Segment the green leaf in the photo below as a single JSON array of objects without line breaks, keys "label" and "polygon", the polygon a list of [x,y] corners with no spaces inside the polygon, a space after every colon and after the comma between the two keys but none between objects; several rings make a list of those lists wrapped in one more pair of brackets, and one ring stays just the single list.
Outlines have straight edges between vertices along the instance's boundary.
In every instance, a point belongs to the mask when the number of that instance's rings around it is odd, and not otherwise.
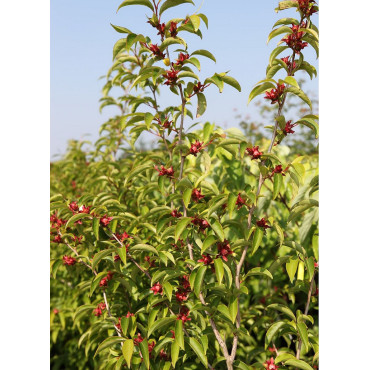
[{"label": "green leaf", "polygon": [[167,37],[163,42],[159,47],[159,48],[162,52],[164,50],[169,46],[175,44],[181,44],[185,46],[186,48],[186,43],[180,38]]},{"label": "green leaf", "polygon": [[191,181],[186,177],[183,177],[176,185],[176,189],[181,189],[179,190],[186,188],[193,188],[193,185]]},{"label": "green leaf", "polygon": [[134,348],[134,343],[132,339],[128,339],[123,343],[122,350],[123,356],[127,364],[128,368],[130,368],[131,364],[131,360]]},{"label": "green leaf", "polygon": [[298,25],[299,23],[300,22],[296,19],[292,18],[282,18],[275,23],[272,28],[274,28],[279,25],[292,25],[290,24]]},{"label": "green leaf", "polygon": [[283,10],[294,7],[298,7],[298,2],[295,0],[287,0],[285,1],[280,1],[278,7],[274,10],[277,12],[281,10]]},{"label": "green leaf", "polygon": [[146,338],[141,342],[139,344],[140,350],[143,358],[146,369],[149,370],[150,368],[149,354],[148,343],[148,342]]},{"label": "green leaf", "polygon": [[194,4],[192,0],[166,0],[161,6],[159,11],[159,15],[160,15],[165,11],[170,8],[173,7],[183,4],[188,3]]},{"label": "green leaf", "polygon": [[222,92],[224,87],[224,83],[221,79],[217,74],[214,74],[212,77],[208,78],[203,82],[206,84],[208,83],[212,83],[215,84],[219,89],[220,94]]},{"label": "green leaf", "polygon": [[142,5],[146,6],[152,10],[153,12],[154,10],[154,8],[150,0],[124,0],[120,5],[117,10],[117,12],[123,7],[131,5]]},{"label": "green leaf", "polygon": [[296,321],[296,318],[294,314],[290,309],[290,308],[282,304],[277,304],[271,304],[265,308],[269,309],[273,309],[281,312],[285,314],[293,320]]},{"label": "green leaf", "polygon": [[200,17],[194,14],[189,17],[190,21],[193,26],[195,32],[197,32],[200,26]]},{"label": "green leaf", "polygon": [[257,251],[262,241],[264,233],[263,229],[259,228],[261,227],[256,227],[256,230],[255,228],[252,244],[252,256]]},{"label": "green leaf", "polygon": [[286,83],[291,85],[299,89],[300,89],[300,87],[298,83],[295,78],[291,76],[287,76],[284,80]]},{"label": "green leaf", "polygon": [[284,362],[285,365],[293,366],[300,369],[305,370],[313,370],[313,369],[310,365],[305,362],[301,360],[293,359],[289,359]]},{"label": "green leaf", "polygon": [[172,316],[170,317],[165,317],[159,320],[158,320],[149,328],[147,336],[149,338],[151,334],[155,331],[164,327],[173,322],[177,319],[176,316]]},{"label": "green leaf", "polygon": [[203,282],[204,276],[206,272],[207,268],[207,267],[203,265],[199,268],[195,278],[194,285],[194,292],[197,297],[198,299],[199,297],[199,296]]},{"label": "green leaf", "polygon": [[84,312],[85,314],[87,310],[88,311],[92,310],[96,308],[96,305],[92,305],[88,304],[86,305],[84,305],[77,308],[73,316],[73,321],[75,321],[77,317],[83,316],[82,315]]},{"label": "green leaf", "polygon": [[281,173],[276,173],[275,175],[274,173],[273,191],[273,199],[275,199],[279,194],[283,181],[283,177]]},{"label": "green leaf", "polygon": [[298,322],[297,325],[298,332],[301,339],[303,343],[307,350],[308,348],[309,350],[309,345],[307,328],[305,323],[301,322]]},{"label": "green leaf", "polygon": [[163,284],[163,289],[166,295],[170,302],[172,299],[172,295],[173,287],[168,281]]},{"label": "green leaf", "polygon": [[97,265],[100,261],[102,259],[110,254],[115,250],[111,248],[110,249],[102,250],[95,254],[92,263],[92,268],[94,271]]},{"label": "green leaf", "polygon": [[[175,365],[178,359],[179,353],[180,348],[177,342],[175,341],[173,341],[171,347],[171,359],[172,365],[175,369]],[[182,322],[181,319],[180,321]]]},{"label": "green leaf", "polygon": [[207,103],[205,95],[202,93],[198,93],[197,96],[197,111],[196,116],[197,118],[201,116],[205,112],[207,107]]},{"label": "green leaf", "polygon": [[90,220],[92,216],[89,214],[83,213],[80,213],[73,215],[67,222],[65,227],[67,228],[74,224],[74,222],[75,222],[84,218],[90,218]]},{"label": "green leaf", "polygon": [[312,104],[310,100],[304,92],[298,88],[293,86],[291,86],[287,88],[286,87],[285,92],[289,92],[297,96],[308,105],[312,110]]},{"label": "green leaf", "polygon": [[231,318],[233,323],[235,323],[236,318],[238,310],[238,298],[236,297],[232,297],[229,306],[229,310]]},{"label": "green leaf", "polygon": [[222,284],[222,282],[224,274],[224,270],[223,263],[221,258],[217,258],[214,260],[214,264],[216,276],[219,283],[220,284]]},{"label": "green leaf", "polygon": [[319,127],[317,123],[314,119],[304,117],[295,122],[298,124],[304,125],[308,127],[312,130],[313,130],[316,138],[318,138],[318,135]]},{"label": "green leaf", "polygon": [[237,80],[230,76],[227,75],[223,76],[219,76],[223,82],[233,87],[239,91],[240,93],[241,91],[241,87]]},{"label": "green leaf", "polygon": [[304,279],[304,274],[305,272],[304,267],[304,263],[303,261],[299,261],[298,265],[297,280],[299,280],[303,281]]},{"label": "green leaf", "polygon": [[287,33],[290,34],[292,33],[292,29],[290,27],[286,26],[282,26],[270,32],[269,37],[268,35],[267,44],[273,38],[279,35],[284,33],[287,34]]},{"label": "green leaf", "polygon": [[145,251],[153,253],[158,256],[158,252],[153,246],[146,244],[138,244],[130,248],[130,252],[141,251]]},{"label": "green leaf", "polygon": [[280,244],[280,248],[283,244],[284,240],[284,233],[281,227],[280,226],[277,222],[274,222],[273,225],[273,227],[276,231],[279,237]]},{"label": "green leaf", "polygon": [[208,367],[208,363],[207,358],[204,353],[203,350],[203,348],[199,342],[194,338],[190,337],[189,340],[189,344],[195,353],[206,368]]},{"label": "green leaf", "polygon": [[224,304],[223,305],[222,303],[217,306],[217,310],[220,312],[231,321],[232,321],[232,317],[231,317],[229,308]]},{"label": "green leaf", "polygon": [[184,350],[185,349],[184,340],[183,324],[182,320],[176,320],[175,329],[175,339],[176,343],[180,346],[180,348]]},{"label": "green leaf", "polygon": [[248,272],[245,277],[257,275],[264,276],[269,277],[267,278],[273,279],[273,277],[269,270],[265,268],[261,267],[255,267],[248,271]]},{"label": "green leaf", "polygon": [[298,267],[299,258],[296,256],[294,256],[290,258],[289,262],[286,263],[286,269],[291,282],[292,284]]},{"label": "green leaf", "polygon": [[127,255],[125,246],[121,247],[116,248],[116,252],[119,256],[124,265],[126,265],[127,261]]},{"label": "green leaf", "polygon": [[277,364],[281,362],[284,362],[289,359],[295,359],[295,356],[289,353],[282,353],[280,354],[276,357],[275,362]]},{"label": "green leaf", "polygon": [[314,259],[311,255],[306,261],[307,269],[309,277],[308,275],[309,282],[310,281],[311,281],[313,276],[315,267],[314,266]]},{"label": "green leaf", "polygon": [[118,26],[111,24],[111,25],[116,31],[120,33],[124,33],[128,34],[132,33],[129,29],[119,26]]},{"label": "green leaf", "polygon": [[314,207],[318,207],[319,205],[318,201],[314,199],[305,199],[295,204],[291,209],[291,213],[288,218],[287,222],[295,221],[296,219],[300,217],[301,214],[310,208]]},{"label": "green leaf", "polygon": [[114,60],[118,53],[126,46],[126,42],[127,42],[126,38],[123,38],[118,40],[113,47],[113,60]]},{"label": "green leaf", "polygon": [[186,77],[193,78],[199,80],[199,77],[194,73],[190,71],[183,71],[178,74],[178,78],[182,78]]},{"label": "green leaf", "polygon": [[183,193],[183,199],[185,207],[187,208],[189,204],[191,198],[192,190],[191,188],[187,188]]},{"label": "green leaf", "polygon": [[284,50],[288,49],[288,46],[277,46],[271,53],[269,59],[269,65],[272,66],[273,62],[279,54],[283,52]]},{"label": "green leaf", "polygon": [[233,366],[234,364],[235,369],[248,370],[253,370],[252,367],[251,367],[247,365],[243,362],[239,360],[235,360],[237,361],[234,361]]},{"label": "green leaf", "polygon": [[121,337],[115,336],[111,337],[109,337],[102,342],[98,347],[95,353],[94,358],[95,358],[97,354],[101,352],[101,351],[118,343],[120,343],[124,341],[125,339]]},{"label": "green leaf", "polygon": [[275,323],[270,326],[266,333],[265,340],[265,348],[266,350],[269,344],[273,339],[278,332],[285,324],[285,322],[281,321]]},{"label": "green leaf", "polygon": [[201,250],[201,254],[202,254],[212,245],[218,240],[214,235],[210,235],[203,241],[203,245]]},{"label": "green leaf", "polygon": [[225,239],[225,237],[223,229],[221,225],[218,220],[213,220],[211,224],[211,227],[216,234],[218,236],[219,240],[223,242]]},{"label": "green leaf", "polygon": [[281,265],[282,265],[289,260],[290,257],[288,256],[281,256],[283,257],[278,257],[270,266],[269,268],[268,268],[272,275],[273,274],[274,274]]},{"label": "green leaf", "polygon": [[189,217],[184,217],[180,219],[180,221],[176,224],[175,233],[175,242],[176,244],[178,240],[185,229],[191,221],[191,218]]},{"label": "green leaf", "polygon": [[200,72],[201,68],[200,63],[197,58],[191,57],[193,58],[190,58],[184,61],[184,64],[190,64],[194,65]]},{"label": "green leaf", "polygon": [[145,113],[144,120],[148,130],[149,130],[153,119],[153,115],[150,113]]},{"label": "green leaf", "polygon": [[231,218],[236,205],[236,201],[237,197],[235,194],[231,193],[229,193],[228,197],[228,201],[227,206],[229,213],[229,217]]},{"label": "green leaf", "polygon": [[201,55],[206,57],[214,61],[215,62],[216,62],[216,58],[213,55],[213,54],[208,51],[203,49],[201,49],[194,51],[191,55],[191,56],[196,55]]},{"label": "green leaf", "polygon": [[145,165],[136,166],[130,171],[125,179],[124,186],[125,188],[129,181],[140,173],[149,169],[153,169],[153,165],[151,164],[143,164]]},{"label": "green leaf", "polygon": [[61,265],[62,267],[63,261],[61,260],[55,260],[57,261],[53,261],[51,269],[51,273],[54,279],[56,278],[56,275],[58,270]]},{"label": "green leaf", "polygon": [[269,82],[266,82],[262,84],[255,87],[251,92],[248,99],[248,104],[257,96],[263,93],[269,89],[274,88],[275,88],[275,85],[273,83]]},{"label": "green leaf", "polygon": [[93,226],[93,232],[96,239],[99,240],[99,225],[100,221],[99,219],[94,217],[93,219],[93,223],[92,228]]}]

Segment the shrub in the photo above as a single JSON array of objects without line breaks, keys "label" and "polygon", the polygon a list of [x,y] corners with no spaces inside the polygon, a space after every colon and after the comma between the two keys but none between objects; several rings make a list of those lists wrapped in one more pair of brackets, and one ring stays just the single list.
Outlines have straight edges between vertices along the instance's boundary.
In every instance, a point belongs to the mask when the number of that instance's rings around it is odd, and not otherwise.
[{"label": "shrub", "polygon": [[[209,22],[204,14],[195,13],[189,16],[164,21],[165,10],[192,0],[126,0],[119,6],[142,5],[150,16],[147,22],[159,32],[156,41],[114,24],[114,29],[125,36],[113,46],[114,63],[108,72],[103,92],[101,109],[108,105],[118,106],[120,114],[106,122],[101,129],[101,137],[92,148],[87,143],[72,141],[64,158],[51,164],[51,343],[52,368],[66,368],[201,369],[312,368],[318,360],[317,298],[318,250],[318,169],[317,152],[292,156],[284,141],[300,126],[306,126],[318,135],[317,115],[307,114],[293,121],[284,110],[287,96],[295,95],[311,108],[311,102],[294,77],[298,71],[305,71],[312,77],[316,70],[303,57],[306,46],[318,50],[318,31],[310,19],[318,9],[312,0],[282,1],[276,11],[295,7],[300,19],[284,18],[276,22],[268,38],[283,37],[279,46],[272,51],[265,79],[259,82],[249,95],[249,101],[262,94],[275,109],[270,139],[250,140],[238,129],[224,130],[208,122],[196,129],[194,123],[185,131],[185,120],[193,121],[204,113],[207,107],[206,92],[214,84],[222,93],[225,83],[241,91],[239,83],[226,72],[215,73],[202,82],[193,70],[200,69],[200,57],[215,59],[206,49],[193,51],[182,37],[188,32],[201,36],[200,26]],[[158,138],[158,149],[138,150],[134,145],[144,130]],[[159,97],[160,89],[170,89],[178,100],[177,105],[164,106]],[[117,98],[110,95],[112,87],[122,87],[123,95]],[[275,73],[287,74],[283,79],[274,80]]]}]

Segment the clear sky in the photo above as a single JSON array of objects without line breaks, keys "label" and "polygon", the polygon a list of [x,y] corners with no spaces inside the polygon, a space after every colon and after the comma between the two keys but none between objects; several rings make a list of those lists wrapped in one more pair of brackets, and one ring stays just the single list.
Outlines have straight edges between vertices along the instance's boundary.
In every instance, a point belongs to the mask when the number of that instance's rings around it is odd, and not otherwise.
[{"label": "clear sky", "polygon": [[[115,42],[124,35],[118,33],[111,27],[110,23],[128,28],[133,32],[151,36],[155,35],[151,26],[147,24],[145,14],[150,15],[150,10],[142,6],[131,6],[123,8],[115,13],[122,0],[51,0],[51,155],[64,153],[68,139],[85,139],[95,141],[98,137],[98,132],[100,125],[118,112],[112,107],[106,108],[99,114],[99,101],[105,80],[98,77],[105,75],[112,62],[112,49]],[[270,52],[277,44],[279,36],[266,45],[267,37],[275,21],[281,18],[298,15],[293,9],[275,14],[274,9],[279,1],[262,0],[258,1],[242,0],[204,0],[201,10],[209,19],[208,31],[202,23],[203,40],[188,33],[183,33],[191,51],[202,48],[211,51],[217,59],[216,64],[206,58],[199,57],[202,67],[199,78],[210,77],[215,72],[224,72],[230,70],[229,74],[238,80],[242,88],[241,93],[226,84],[222,95],[214,85],[206,90],[208,108],[201,120],[215,122],[224,127],[237,127],[238,121],[235,117],[235,108],[243,115],[253,115],[254,109],[253,104],[246,105],[249,94],[254,84],[264,78]],[[187,14],[191,15],[203,1],[195,0],[196,7],[186,4],[170,9],[163,14],[164,21],[177,17],[184,18]],[[304,50],[305,59],[318,68],[314,52],[309,47]],[[306,74],[308,82],[306,88],[317,92],[317,79],[310,81]],[[171,99],[168,90],[162,93],[161,99]],[[317,14],[313,20],[317,25]]]}]

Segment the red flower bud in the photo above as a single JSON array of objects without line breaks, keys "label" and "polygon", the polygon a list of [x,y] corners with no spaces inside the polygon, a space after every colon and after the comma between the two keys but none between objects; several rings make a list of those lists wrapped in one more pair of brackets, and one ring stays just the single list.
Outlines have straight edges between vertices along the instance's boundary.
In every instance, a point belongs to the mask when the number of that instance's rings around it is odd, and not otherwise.
[{"label": "red flower bud", "polygon": [[217,246],[219,253],[217,256],[217,257],[221,257],[224,261],[228,261],[228,260],[227,256],[233,253],[230,248],[230,245],[228,240],[224,240],[223,242],[219,242],[218,241]]},{"label": "red flower bud", "polygon": [[189,54],[184,54],[180,52],[177,61],[176,59],[176,63],[177,65],[181,65],[183,64],[185,60],[189,59]]},{"label": "red flower bud", "polygon": [[177,218],[182,217],[182,213],[178,211],[176,209],[171,212],[172,217],[173,217]]},{"label": "red flower bud", "polygon": [[71,202],[68,206],[68,207],[73,213],[78,212],[79,208],[77,202],[73,201],[75,202]]},{"label": "red flower bud", "polygon": [[239,193],[236,201],[237,209],[239,210],[242,206],[246,204],[246,199],[244,199],[242,198],[240,193]]},{"label": "red flower bud", "polygon": [[180,72],[173,69],[172,69],[163,74],[163,76],[167,81],[163,83],[168,86],[175,85],[177,81],[177,74]]},{"label": "red flower bud", "polygon": [[289,134],[294,134],[292,133],[296,132],[291,129],[297,125],[298,124],[291,124],[292,121],[290,120],[288,121],[287,121],[284,129],[283,132],[285,136]]},{"label": "red flower bud", "polygon": [[274,363],[274,359],[272,356],[271,359],[266,361],[263,365],[264,366],[266,370],[276,370],[280,367],[278,366]]},{"label": "red flower bud", "polygon": [[198,153],[203,149],[202,144],[203,146],[203,142],[198,142],[200,141],[196,140],[195,143],[191,144],[191,146],[189,152],[191,154],[195,156],[197,156],[197,152]]},{"label": "red flower bud", "polygon": [[66,265],[72,266],[73,265],[77,262],[76,259],[70,256],[65,255],[64,257],[63,255],[63,264]]},{"label": "red flower bud", "polygon": [[110,223],[113,218],[114,217],[107,217],[107,215],[104,215],[104,216],[100,218],[100,224],[104,227],[105,227]]},{"label": "red flower bud", "polygon": [[278,82],[276,89],[271,89],[270,91],[266,91],[265,94],[265,99],[269,99],[271,100],[271,104],[273,104],[279,101],[283,94],[285,89],[285,84],[279,84]]},{"label": "red flower bud", "polygon": [[174,170],[172,166],[171,167],[167,169],[162,165],[160,171],[157,166],[154,166],[154,168],[159,174],[159,176],[166,176],[172,179],[174,176]]},{"label": "red flower bud", "polygon": [[141,333],[138,333],[136,338],[134,338],[134,343],[137,347],[139,344],[140,343],[145,339],[141,336]]},{"label": "red flower bud", "polygon": [[154,295],[159,294],[163,295],[163,292],[162,287],[159,283],[158,281],[152,288],[149,289],[152,290],[154,294]]},{"label": "red flower bud", "polygon": [[265,229],[270,228],[271,228],[268,224],[267,226],[266,220],[263,218],[262,218],[256,222],[257,226]]},{"label": "red flower bud", "polygon": [[259,146],[254,146],[254,147],[246,149],[248,153],[252,158],[252,160],[257,159],[259,159],[263,154],[264,153],[259,151]]},{"label": "red flower bud", "polygon": [[182,320],[184,325],[187,321],[191,321],[191,318],[188,317],[189,313],[189,309],[185,306],[182,306],[180,310],[180,312],[177,316],[178,321],[179,320]]},{"label": "red flower bud", "polygon": [[149,47],[149,48],[153,54],[155,56],[161,59],[164,59],[165,58],[165,54],[164,53],[160,51],[159,47],[155,44],[151,44]]},{"label": "red flower bud", "polygon": [[195,86],[194,84],[193,91],[196,94],[200,92],[203,92],[206,86],[203,84],[200,83],[202,82],[198,82]]},{"label": "red flower bud", "polygon": [[198,203],[203,197],[204,199],[204,195],[201,194],[201,190],[199,189],[200,190],[196,189],[193,189],[191,196],[192,200]]},{"label": "red flower bud", "polygon": [[202,255],[202,259],[200,259],[196,262],[201,262],[205,265],[209,265],[213,263],[214,262],[212,258],[209,254],[204,255],[203,253]]},{"label": "red flower bud", "polygon": [[172,21],[171,21],[169,30],[171,37],[175,38],[177,34],[177,23]]},{"label": "red flower bud", "polygon": [[305,24],[300,24],[302,25],[292,25],[291,29],[292,29],[293,32],[281,40],[282,41],[286,43],[288,47],[289,47],[298,55],[300,54],[301,50],[305,48],[308,44],[309,43],[301,41],[303,36],[304,36],[304,32],[302,31],[298,32],[299,28],[304,28]]}]

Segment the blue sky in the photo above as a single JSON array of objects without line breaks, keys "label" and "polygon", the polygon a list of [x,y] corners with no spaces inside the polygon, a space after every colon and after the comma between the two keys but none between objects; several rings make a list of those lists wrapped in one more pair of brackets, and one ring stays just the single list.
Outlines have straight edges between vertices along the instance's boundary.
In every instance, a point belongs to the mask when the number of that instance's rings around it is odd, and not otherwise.
[{"label": "blue sky", "polygon": [[[68,139],[85,139],[95,141],[98,137],[98,131],[101,124],[118,112],[111,106],[99,113],[99,101],[104,80],[98,78],[105,74],[112,62],[112,49],[115,42],[123,36],[110,27],[110,23],[126,27],[132,31],[146,35],[156,40],[151,26],[146,23],[146,14],[150,16],[150,9],[140,6],[131,6],[123,8],[116,14],[116,10],[122,1],[112,0],[51,0],[51,156],[64,153]],[[247,105],[248,96],[254,84],[264,78],[269,55],[279,40],[279,36],[266,45],[267,37],[275,21],[281,18],[298,15],[293,9],[275,14],[274,9],[279,1],[262,0],[257,2],[242,0],[204,0],[201,10],[209,19],[208,31],[202,23],[203,40],[188,33],[183,34],[191,51],[202,48],[211,51],[217,59],[216,64],[205,58],[199,57],[202,67],[200,79],[210,76],[215,72],[224,72],[230,70],[229,74],[238,80],[242,88],[241,93],[227,85],[221,95],[215,86],[206,90],[208,109],[202,117],[202,121],[215,122],[224,127],[237,127],[239,119],[235,119],[235,108],[242,115],[253,115],[255,111],[253,104]],[[201,5],[202,1],[195,0],[196,7],[187,4],[170,9],[163,14],[163,20],[190,15]],[[305,59],[317,67],[317,62],[313,51],[306,48],[304,53]],[[317,92],[318,80],[308,80],[306,88]],[[161,96],[162,101],[172,99],[171,93],[166,89]],[[317,25],[317,15],[313,20]]]}]

